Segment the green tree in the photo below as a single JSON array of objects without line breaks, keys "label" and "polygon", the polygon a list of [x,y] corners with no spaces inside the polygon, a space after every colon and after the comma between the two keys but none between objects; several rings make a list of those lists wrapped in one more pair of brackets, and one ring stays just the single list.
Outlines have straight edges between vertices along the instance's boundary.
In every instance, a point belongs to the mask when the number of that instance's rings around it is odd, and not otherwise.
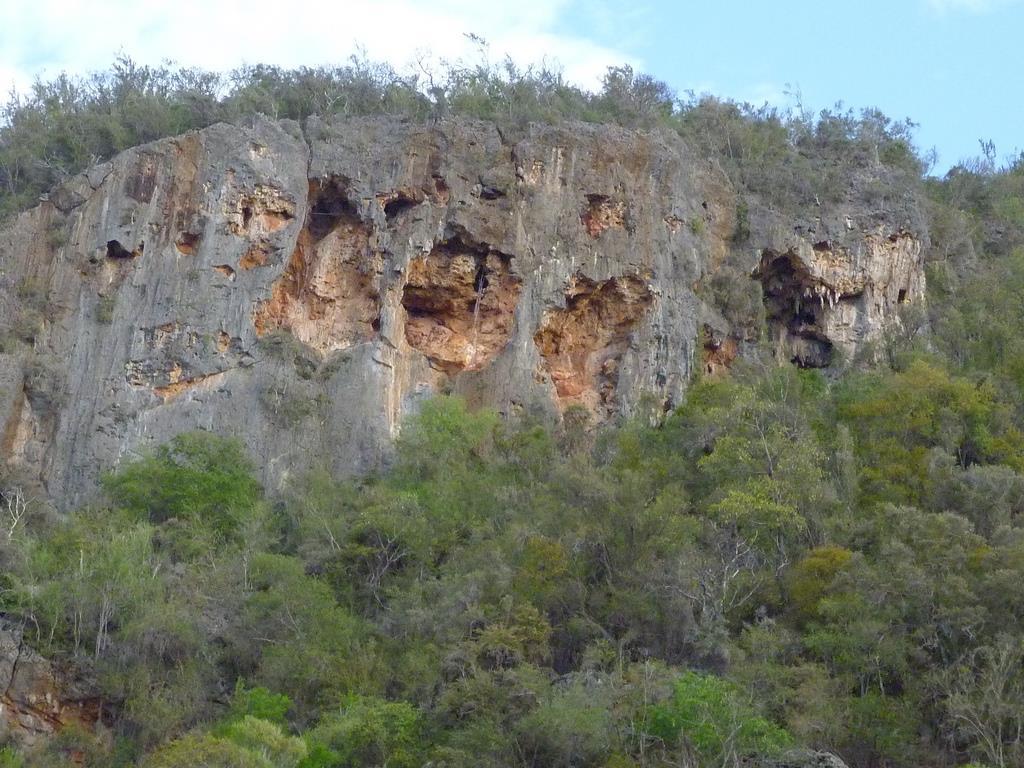
[{"label": "green tree", "polygon": [[115,505],[140,519],[157,524],[187,521],[192,527],[208,531],[220,541],[236,535],[243,520],[254,513],[263,496],[261,488],[253,475],[253,464],[238,442],[203,432],[181,434],[148,456],[128,464],[117,472],[104,477],[103,485]]},{"label": "green tree", "polygon": [[671,699],[654,707],[651,714],[650,731],[669,745],[687,745],[696,753],[705,765],[739,766],[744,758],[776,754],[792,742],[785,731],[759,715],[736,686],[722,679],[693,672],[686,672],[677,681]]},{"label": "green tree", "polygon": [[417,768],[422,765],[425,744],[422,717],[406,702],[390,702],[375,698],[351,697],[344,702],[340,711],[326,715],[307,737],[311,745],[311,756],[302,764],[303,768],[359,768],[374,766],[396,768]]}]

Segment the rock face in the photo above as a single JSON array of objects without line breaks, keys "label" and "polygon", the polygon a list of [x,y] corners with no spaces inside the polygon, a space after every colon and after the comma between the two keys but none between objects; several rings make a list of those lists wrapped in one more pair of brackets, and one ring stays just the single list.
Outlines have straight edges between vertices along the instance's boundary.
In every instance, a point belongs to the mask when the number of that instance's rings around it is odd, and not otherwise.
[{"label": "rock face", "polygon": [[905,304],[923,302],[925,294],[924,277],[921,267],[921,243],[906,231],[887,235],[881,230],[848,247],[826,239],[812,244],[802,239],[784,252],[764,248],[754,275],[762,282],[769,329],[775,357],[806,367],[829,367],[838,350],[849,360],[865,342],[877,338]]},{"label": "rock face", "polygon": [[63,672],[24,644],[22,628],[0,619],[0,724],[0,740],[12,739],[23,746],[31,747],[66,726],[74,724],[90,729],[100,720],[102,712],[101,700],[72,676]]},{"label": "rock face", "polygon": [[[487,123],[456,119],[427,125],[384,118],[297,123],[258,120],[250,128],[222,125],[137,148],[70,180],[0,234],[0,446],[5,463],[40,479],[61,507],[84,501],[101,471],[185,430],[201,428],[243,439],[272,489],[318,464],[340,473],[360,473],[385,463],[402,419],[434,392],[453,391],[505,413],[584,406],[600,419],[631,412],[652,396],[667,407],[678,402],[702,355],[698,330],[714,312],[697,293],[731,249],[738,199],[723,174],[673,134],[588,125],[534,126],[510,137]],[[854,347],[878,333],[901,301],[920,301],[923,289],[917,240],[890,222],[812,245],[783,220],[755,228],[757,272],[765,287],[767,313],[781,357],[807,365],[828,364],[831,347]],[[735,341],[718,322],[712,367],[726,368],[737,352]]]}]

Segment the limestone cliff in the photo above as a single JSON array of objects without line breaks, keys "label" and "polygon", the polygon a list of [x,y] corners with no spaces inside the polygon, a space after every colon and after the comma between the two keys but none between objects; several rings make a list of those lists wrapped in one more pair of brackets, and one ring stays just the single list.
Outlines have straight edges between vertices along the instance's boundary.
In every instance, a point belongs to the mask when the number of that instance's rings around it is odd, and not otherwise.
[{"label": "limestone cliff", "polygon": [[[271,489],[318,463],[345,474],[366,471],[385,462],[401,421],[426,396],[450,390],[505,413],[584,406],[600,418],[631,411],[650,396],[667,406],[678,402],[696,366],[723,367],[735,356],[738,337],[699,296],[701,286],[733,249],[738,197],[723,174],[672,134],[587,125],[533,126],[512,137],[488,123],[457,119],[428,125],[382,118],[295,122],[259,120],[251,128],[223,125],[134,149],[71,180],[0,232],[0,330],[8,340],[0,354],[0,421],[4,462],[42,480],[51,496],[66,508],[84,500],[100,471],[190,428],[236,435],[248,445]],[[880,333],[901,303],[922,300],[919,234],[893,218],[851,224],[852,208],[819,225],[813,237],[764,206],[743,254],[764,285],[766,314],[781,358],[807,365],[829,365],[833,346],[851,350]],[[713,328],[718,339],[701,349],[701,328]]]}]

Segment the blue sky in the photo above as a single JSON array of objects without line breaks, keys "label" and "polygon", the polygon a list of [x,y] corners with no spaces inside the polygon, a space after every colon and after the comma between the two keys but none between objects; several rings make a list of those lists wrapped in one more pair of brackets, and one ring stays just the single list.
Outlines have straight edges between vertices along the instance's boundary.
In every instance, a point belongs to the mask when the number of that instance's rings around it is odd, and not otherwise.
[{"label": "blue sky", "polygon": [[619,40],[619,46],[643,60],[645,68],[679,90],[707,91],[757,103],[791,104],[784,91],[800,90],[804,106],[817,110],[839,102],[857,108],[875,106],[893,118],[909,117],[920,125],[916,135],[921,148],[938,148],[940,171],[962,158],[979,154],[979,139],[993,139],[1000,158],[1024,147],[1024,2],[893,0],[862,0],[858,3],[799,0],[772,2],[654,0],[637,5],[625,26],[612,17],[586,14],[586,3],[577,3],[577,13],[564,20],[569,26],[584,25],[585,34],[600,42]]},{"label": "blue sky", "polygon": [[473,32],[489,40],[491,59],[511,55],[521,63],[556,59],[571,79],[593,87],[607,65],[627,62],[683,91],[690,89],[760,103],[791,106],[797,90],[805,107],[816,110],[841,102],[855,108],[876,106],[894,118],[909,117],[919,124],[918,145],[938,148],[940,173],[961,158],[979,154],[978,139],[993,139],[1001,159],[1024,147],[1024,0],[863,0],[858,3],[800,0],[701,0],[635,0],[629,3],[591,0],[316,0],[291,6],[265,0],[3,0],[0,4],[0,89],[26,89],[35,75],[52,76],[63,70],[78,73],[107,66],[119,50],[146,64],[168,59],[219,70],[261,61],[288,66],[340,63],[360,44],[372,58],[387,60],[398,69],[417,68],[439,58],[471,60],[477,53],[463,33]]}]

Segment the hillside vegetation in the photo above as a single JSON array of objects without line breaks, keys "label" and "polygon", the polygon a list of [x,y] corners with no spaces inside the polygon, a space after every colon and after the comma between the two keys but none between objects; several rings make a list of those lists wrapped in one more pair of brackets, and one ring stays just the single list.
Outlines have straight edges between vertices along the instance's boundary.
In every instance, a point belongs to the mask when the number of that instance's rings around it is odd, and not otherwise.
[{"label": "hillside vegetation", "polygon": [[[911,126],[872,112],[783,113],[704,97],[680,101],[662,84],[624,68],[611,70],[598,94],[585,93],[548,71],[458,67],[415,81],[361,61],[340,69],[287,71],[258,66],[223,77],[191,70],[149,69],[124,60],[88,81],[61,77],[7,103],[0,135],[0,211],[13,214],[69,174],[128,146],[222,120],[242,120],[257,112],[300,120],[313,113],[394,113],[424,120],[459,112],[506,124],[574,119],[677,130],[722,165],[742,194],[794,208],[837,195],[848,173],[867,162],[883,165],[927,199],[930,240],[928,313],[911,314],[882,342],[884,366],[834,375],[739,360],[727,378],[693,381],[685,402],[663,419],[594,426],[583,409],[570,409],[556,426],[526,413],[510,422],[446,396],[432,400],[402,432],[395,465],[382,475],[344,482],[314,469],[279,498],[265,495],[242,448],[221,436],[192,432],[107,476],[95,504],[61,517],[33,499],[22,517],[4,517],[0,546],[0,609],[35,649],[93,676],[108,716],[95,731],[69,729],[33,751],[0,751],[0,766],[350,766],[719,767],[766,764],[795,747],[834,751],[854,768],[1024,764],[1024,308],[1024,158],[998,166],[993,151],[934,180],[911,143]],[[14,501],[15,478],[0,478],[5,504]],[[722,308],[741,301],[723,284]]]},{"label": "hillside vegetation", "polygon": [[22,209],[68,176],[129,147],[220,122],[246,122],[255,114],[301,121],[310,116],[399,115],[418,122],[458,115],[494,121],[511,130],[532,122],[556,123],[570,120],[676,130],[705,154],[718,158],[739,186],[754,193],[769,193],[774,201],[795,204],[832,199],[848,184],[849,171],[871,159],[917,180],[927,166],[912,150],[912,122],[895,122],[873,109],[857,114],[840,106],[817,115],[798,109],[782,110],[723,101],[707,95],[680,98],[664,84],[629,67],[610,68],[599,91],[590,92],[566,82],[557,70],[521,69],[512,64],[447,65],[436,73],[426,69],[419,75],[400,75],[387,66],[356,58],[343,67],[289,70],[263,65],[245,67],[225,75],[188,68],[147,67],[122,57],[108,70],[82,79],[64,75],[48,81],[38,80],[29,94],[12,96],[3,107],[0,138],[0,215]]}]

